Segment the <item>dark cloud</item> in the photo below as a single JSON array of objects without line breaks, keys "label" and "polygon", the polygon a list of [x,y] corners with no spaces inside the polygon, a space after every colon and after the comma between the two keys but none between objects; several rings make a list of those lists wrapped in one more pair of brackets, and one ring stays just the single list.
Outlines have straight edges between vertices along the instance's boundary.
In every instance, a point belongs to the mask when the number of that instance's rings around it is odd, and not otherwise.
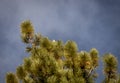
[{"label": "dark cloud", "polygon": [[[86,50],[88,51],[93,47],[97,48],[100,52],[101,57],[104,53],[108,52],[112,53],[120,60],[119,54],[120,48],[120,43],[119,45],[120,40],[119,33],[120,29],[120,25],[119,21],[120,17],[119,18],[120,12],[120,1],[118,0],[66,0],[33,0],[10,0],[12,1],[6,0],[0,0],[0,47],[1,45],[0,52],[0,83],[4,83],[4,79],[6,72],[13,71],[15,71],[16,67],[20,64],[22,63],[22,59],[27,56],[29,55],[25,53],[24,49],[25,45],[23,45],[20,39],[19,26],[22,20],[30,19],[33,22],[36,32],[39,32],[44,35],[49,37],[51,39],[56,39],[56,40],[60,39],[64,41],[71,40],[72,40],[76,41],[78,45],[80,50]],[[101,63],[99,69],[98,67],[98,72],[102,73],[102,65]],[[102,78],[101,74],[100,75],[100,78],[98,78],[97,83],[101,83]]]}]

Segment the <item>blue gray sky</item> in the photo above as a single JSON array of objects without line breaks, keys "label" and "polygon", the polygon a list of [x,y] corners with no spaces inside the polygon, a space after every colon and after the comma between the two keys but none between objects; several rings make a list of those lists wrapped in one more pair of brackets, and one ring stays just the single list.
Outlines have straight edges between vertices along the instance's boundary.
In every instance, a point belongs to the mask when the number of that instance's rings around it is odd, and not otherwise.
[{"label": "blue gray sky", "polygon": [[[15,72],[16,67],[21,64],[24,57],[29,56],[25,51],[25,45],[21,42],[20,35],[20,26],[19,26],[21,22],[28,19],[31,20],[35,28],[35,32],[40,32],[42,35],[47,36],[51,39],[67,41],[68,40],[73,40],[78,44],[79,50],[84,50],[88,51],[93,47],[98,49],[100,53],[100,57],[101,56],[105,53],[111,53],[115,55],[118,59],[120,62],[120,9],[120,0],[0,0],[0,83],[5,83],[5,74],[10,71]],[[99,77],[101,77],[97,79],[97,83],[101,83],[102,78],[103,79],[102,69],[102,65],[101,63],[99,69],[98,67]]]}]

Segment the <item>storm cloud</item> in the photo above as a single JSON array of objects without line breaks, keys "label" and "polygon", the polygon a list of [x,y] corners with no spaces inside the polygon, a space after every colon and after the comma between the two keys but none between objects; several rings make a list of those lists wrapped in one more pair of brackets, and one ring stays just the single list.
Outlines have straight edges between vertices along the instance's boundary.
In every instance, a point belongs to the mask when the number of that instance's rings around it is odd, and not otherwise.
[{"label": "storm cloud", "polygon": [[[68,40],[73,40],[78,44],[79,50],[84,50],[88,51],[93,47],[98,49],[100,53],[100,57],[101,56],[105,53],[110,53],[114,54],[120,61],[120,36],[120,5],[120,1],[118,0],[0,0],[0,83],[4,83],[5,81],[5,74],[10,71],[15,72],[16,67],[20,64],[21,64],[24,57],[29,56],[24,50],[25,49],[25,45],[21,42],[20,35],[20,26],[19,26],[21,22],[28,19],[31,20],[35,28],[35,32],[40,32],[42,35],[47,36],[51,39],[59,40],[59,39],[64,41],[64,42]],[[101,63],[98,69],[99,75],[100,73],[100,78],[97,79],[97,83],[101,83],[102,77],[103,77],[101,73],[102,73],[102,65]]]}]

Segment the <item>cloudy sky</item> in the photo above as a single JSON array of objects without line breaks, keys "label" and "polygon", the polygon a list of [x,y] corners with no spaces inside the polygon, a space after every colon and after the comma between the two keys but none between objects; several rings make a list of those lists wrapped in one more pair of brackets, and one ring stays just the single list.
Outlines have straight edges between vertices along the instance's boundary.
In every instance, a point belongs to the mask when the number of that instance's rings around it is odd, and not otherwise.
[{"label": "cloudy sky", "polygon": [[[79,50],[84,50],[88,51],[92,48],[94,47],[98,49],[100,53],[100,57],[101,56],[105,53],[111,53],[115,55],[118,59],[120,62],[120,0],[0,0],[0,83],[5,83],[5,74],[10,71],[15,72],[16,67],[20,64],[21,64],[24,57],[29,56],[29,55],[25,53],[24,48],[25,50],[25,45],[21,42],[20,35],[20,26],[19,26],[21,22],[28,19],[31,20],[35,28],[35,32],[40,32],[42,35],[47,36],[51,39],[59,40],[58,39],[65,41],[69,40],[73,40],[78,44]],[[101,63],[98,69],[100,79],[97,79],[97,83],[101,83],[102,77],[103,77],[102,70],[102,65]]]}]

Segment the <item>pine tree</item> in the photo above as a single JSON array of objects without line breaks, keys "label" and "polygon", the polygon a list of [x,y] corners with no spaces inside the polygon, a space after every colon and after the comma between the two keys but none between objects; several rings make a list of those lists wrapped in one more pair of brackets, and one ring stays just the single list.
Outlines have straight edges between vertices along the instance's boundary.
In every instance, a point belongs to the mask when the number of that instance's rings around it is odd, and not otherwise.
[{"label": "pine tree", "polygon": [[[22,41],[26,44],[26,52],[28,52],[30,56],[25,58],[24,57],[23,64],[19,65],[16,70],[16,74],[10,73],[9,72],[6,76],[6,83],[48,83],[94,83],[96,78],[97,78],[98,74],[96,73],[96,69],[99,65],[99,51],[98,53],[97,49],[93,48],[88,52],[86,51],[79,51],[77,45],[74,41],[69,40],[65,43],[64,43],[60,40],[51,40],[47,37],[43,36],[40,34],[35,34],[34,32],[34,28],[32,24],[29,20],[22,22],[20,27],[21,31],[21,37]],[[111,79],[112,79],[116,80],[117,62],[116,58],[114,56],[110,55],[108,58],[104,57],[105,68],[104,71],[106,76],[105,81],[111,81]],[[113,72],[113,73],[109,75],[108,71],[109,72]],[[110,64],[108,63],[112,61],[112,63]],[[112,68],[112,69],[109,68],[113,67]],[[18,81],[19,78],[19,82]]]}]

